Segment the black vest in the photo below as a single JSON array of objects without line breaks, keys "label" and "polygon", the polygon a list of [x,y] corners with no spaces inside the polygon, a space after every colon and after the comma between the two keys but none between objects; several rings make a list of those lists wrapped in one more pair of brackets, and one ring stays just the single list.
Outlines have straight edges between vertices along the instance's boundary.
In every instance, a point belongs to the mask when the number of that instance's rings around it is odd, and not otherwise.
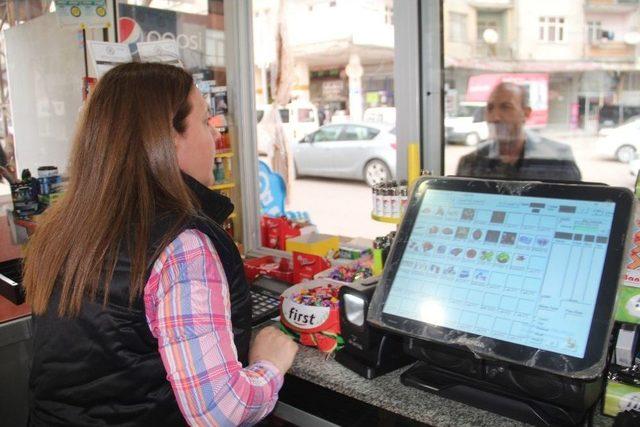
[{"label": "black vest", "polygon": [[[157,340],[152,336],[146,320],[143,299],[139,298],[129,308],[130,261],[126,254],[120,254],[109,290],[109,301],[105,309],[99,296],[96,301],[84,300],[79,316],[72,318],[59,318],[56,314],[60,292],[55,290],[45,315],[33,317],[34,333],[34,356],[30,378],[30,426],[102,426],[106,425],[137,426],[181,426],[186,424],[180,412],[159,353]],[[213,220],[194,219],[182,229],[194,228],[206,234],[211,240],[221,260],[230,289],[231,315],[235,343],[240,360],[246,367],[251,333],[251,305],[248,286],[239,253],[232,239],[214,221],[221,222],[234,208],[228,199],[210,190],[185,175],[186,182],[200,200],[204,213]],[[165,220],[153,227],[151,242],[155,244],[166,231]]]}]

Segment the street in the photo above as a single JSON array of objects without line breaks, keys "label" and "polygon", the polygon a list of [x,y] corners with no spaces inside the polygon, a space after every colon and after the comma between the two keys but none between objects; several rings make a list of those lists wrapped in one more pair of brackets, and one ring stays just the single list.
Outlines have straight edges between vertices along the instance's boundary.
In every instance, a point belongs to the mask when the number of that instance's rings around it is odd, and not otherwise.
[{"label": "street", "polygon": [[[289,195],[290,204],[286,209],[291,210],[307,211],[321,233],[355,237],[374,238],[395,229],[395,225],[377,222],[371,219],[371,189],[362,182],[308,177],[293,180]],[[597,153],[597,137],[592,136],[545,133],[544,136],[570,145],[584,181],[600,182],[612,185],[633,188],[635,179],[629,172],[629,166],[612,159],[603,159]],[[476,148],[458,145],[447,145],[445,149],[445,174],[455,174],[459,158]]]}]

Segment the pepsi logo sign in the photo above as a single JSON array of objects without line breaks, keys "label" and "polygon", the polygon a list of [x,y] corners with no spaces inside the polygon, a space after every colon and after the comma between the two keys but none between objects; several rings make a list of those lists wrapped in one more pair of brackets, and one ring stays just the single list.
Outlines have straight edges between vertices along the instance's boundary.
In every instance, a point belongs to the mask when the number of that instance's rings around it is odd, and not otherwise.
[{"label": "pepsi logo sign", "polygon": [[135,43],[142,42],[150,42],[164,40],[175,40],[180,48],[198,51],[202,51],[202,38],[201,34],[189,35],[183,33],[176,35],[169,32],[161,33],[155,30],[150,31],[145,34],[142,28],[134,19],[127,17],[121,17],[118,24],[120,41],[129,45],[134,45],[134,52],[136,51],[135,47]]}]

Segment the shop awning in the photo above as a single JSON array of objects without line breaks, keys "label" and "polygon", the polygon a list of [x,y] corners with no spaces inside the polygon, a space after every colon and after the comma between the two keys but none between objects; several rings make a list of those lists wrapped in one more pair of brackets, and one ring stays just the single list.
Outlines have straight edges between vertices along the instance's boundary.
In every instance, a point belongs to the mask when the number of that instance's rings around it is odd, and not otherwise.
[{"label": "shop awning", "polygon": [[445,68],[458,68],[480,70],[496,72],[573,72],[596,71],[640,71],[640,67],[634,63],[628,62],[617,62],[575,61],[506,61],[497,59],[481,58],[456,58],[445,56]]}]

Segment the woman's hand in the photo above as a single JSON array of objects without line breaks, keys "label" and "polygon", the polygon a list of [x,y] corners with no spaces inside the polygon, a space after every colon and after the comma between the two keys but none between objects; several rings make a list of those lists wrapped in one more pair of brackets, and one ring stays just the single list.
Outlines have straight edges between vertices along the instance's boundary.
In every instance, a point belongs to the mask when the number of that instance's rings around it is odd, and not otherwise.
[{"label": "woman's hand", "polygon": [[295,356],[298,350],[298,345],[288,336],[273,326],[269,326],[259,331],[250,349],[249,361],[250,365],[259,360],[265,360],[272,363],[283,375],[288,371],[292,364]]}]

